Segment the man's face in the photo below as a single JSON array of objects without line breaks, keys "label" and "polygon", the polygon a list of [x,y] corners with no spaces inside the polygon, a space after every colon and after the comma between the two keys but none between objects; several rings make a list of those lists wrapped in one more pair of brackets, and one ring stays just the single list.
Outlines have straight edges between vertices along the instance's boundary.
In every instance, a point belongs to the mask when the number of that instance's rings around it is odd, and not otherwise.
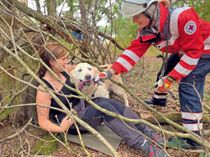
[{"label": "man's face", "polygon": [[144,14],[140,13],[141,14],[138,14],[134,16],[133,17],[133,22],[137,24],[139,29],[140,30],[141,30],[146,27],[149,26],[150,22],[149,18],[147,18]]}]

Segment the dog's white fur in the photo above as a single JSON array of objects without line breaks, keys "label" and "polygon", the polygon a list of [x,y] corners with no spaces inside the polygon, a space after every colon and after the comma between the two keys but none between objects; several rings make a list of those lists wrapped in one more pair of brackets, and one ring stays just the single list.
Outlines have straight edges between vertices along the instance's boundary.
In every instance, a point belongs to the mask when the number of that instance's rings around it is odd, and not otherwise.
[{"label": "dog's white fur", "polygon": [[[110,80],[106,80],[102,83],[100,85],[95,83],[93,81],[99,73],[99,70],[91,65],[87,63],[80,63],[75,66],[75,67],[71,72],[70,74],[72,79],[72,81],[79,89],[82,85],[81,91],[90,97],[92,98],[95,97],[104,97],[109,98],[110,96],[110,92],[112,92],[118,96],[120,98],[124,100],[124,104],[127,106],[129,106],[128,99],[126,93],[122,88],[111,81]],[[114,80],[122,83],[122,79],[120,75],[115,75],[111,78]],[[86,81],[87,85],[83,85]]]}]

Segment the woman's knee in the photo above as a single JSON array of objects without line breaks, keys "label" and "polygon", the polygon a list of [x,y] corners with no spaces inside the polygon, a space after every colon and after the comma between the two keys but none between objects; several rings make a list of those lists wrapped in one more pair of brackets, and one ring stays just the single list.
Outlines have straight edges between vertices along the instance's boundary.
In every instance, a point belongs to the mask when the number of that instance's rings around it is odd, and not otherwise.
[{"label": "woman's knee", "polygon": [[110,99],[102,98],[97,98],[93,100],[97,105],[103,108],[113,112],[117,112],[118,114],[118,111],[114,105],[108,100]]},{"label": "woman's knee", "polygon": [[108,110],[111,111],[115,112],[116,111],[115,107],[111,104],[107,102],[99,102],[98,105],[103,108]]}]

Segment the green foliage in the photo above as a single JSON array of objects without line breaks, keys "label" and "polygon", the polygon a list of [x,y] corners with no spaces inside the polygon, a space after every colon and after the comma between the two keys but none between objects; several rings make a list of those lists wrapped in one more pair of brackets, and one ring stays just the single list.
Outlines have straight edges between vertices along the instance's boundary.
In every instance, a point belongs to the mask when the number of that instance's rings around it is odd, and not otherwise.
[{"label": "green foliage", "polygon": [[205,20],[210,21],[210,9],[209,11],[210,5],[210,1],[208,0],[209,1],[205,0],[191,0],[183,1],[185,0],[181,0],[176,3],[175,4],[176,8],[178,6],[189,6],[193,7],[200,16]]},{"label": "green foliage", "polygon": [[0,113],[0,122],[8,117],[9,117],[9,115],[15,110],[12,108],[8,108],[10,109],[6,109],[1,112]]},{"label": "green foliage", "polygon": [[120,44],[124,46],[128,46],[128,45],[132,39],[133,40],[136,36],[137,32],[137,25],[133,24],[131,20],[132,19],[123,18],[119,18],[115,20],[114,19],[114,23],[112,28],[110,24],[108,27],[100,27],[99,31],[105,31],[106,29],[106,33],[112,35],[119,43]]},{"label": "green foliage", "polygon": [[206,20],[209,21],[210,21],[210,12],[209,7],[210,9],[210,1],[204,1],[206,2],[202,4],[198,11],[199,11],[201,17]]},{"label": "green foliage", "polygon": [[210,155],[208,155],[204,152],[203,152],[201,153],[200,153],[199,157],[210,157]]},{"label": "green foliage", "polygon": [[[136,38],[137,34],[137,25],[133,23],[131,19],[120,17],[120,18],[113,20],[113,24],[106,27],[100,27],[98,31],[105,32],[114,38],[120,46],[124,48],[129,46],[130,42]],[[118,55],[122,50],[117,49],[114,45],[111,45],[111,51],[117,53],[113,53]]]},{"label": "green foliage", "polygon": [[146,51],[147,56],[152,56],[152,57],[162,54],[162,52],[160,50],[153,46],[149,46],[151,47],[147,50],[147,53]]},{"label": "green foliage", "polygon": [[116,29],[115,27],[116,33],[115,31],[116,35],[116,39],[117,41],[122,41],[120,42],[121,44],[123,39],[124,46],[128,46],[129,42],[136,38],[137,32],[137,25],[132,22],[132,19],[124,18],[120,18],[116,20],[115,23]]},{"label": "green foliage", "polygon": [[32,149],[32,154],[47,155],[51,154],[56,151],[57,151],[58,147],[58,141],[57,141],[49,134],[45,135],[42,138],[42,140],[38,140],[35,144]]}]

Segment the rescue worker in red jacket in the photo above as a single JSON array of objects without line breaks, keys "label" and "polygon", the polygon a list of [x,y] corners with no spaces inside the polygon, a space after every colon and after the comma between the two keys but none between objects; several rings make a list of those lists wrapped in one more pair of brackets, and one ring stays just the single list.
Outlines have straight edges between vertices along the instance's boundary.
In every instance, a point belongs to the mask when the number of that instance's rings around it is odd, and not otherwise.
[{"label": "rescue worker in red jacket", "polygon": [[[173,69],[165,76],[158,81],[157,93],[166,93],[174,83],[179,83],[179,92],[181,111],[182,119],[182,123],[184,127],[196,133],[200,134],[203,127],[203,124],[201,120],[203,115],[202,105],[201,101],[203,97],[205,79],[208,72],[210,72],[210,23],[207,22],[201,19],[191,7],[184,7],[173,9],[169,9],[170,3],[168,0],[123,0],[121,8],[122,14],[127,17],[132,17],[134,22],[139,26],[139,36],[131,42],[130,46],[126,48],[124,52],[119,56],[110,69],[99,74],[96,80],[99,79],[111,77],[112,75],[130,71],[151,45],[153,45],[163,52],[174,53],[178,52],[181,57],[179,61]],[[193,140],[185,139],[187,143],[191,146],[197,145]]]}]

